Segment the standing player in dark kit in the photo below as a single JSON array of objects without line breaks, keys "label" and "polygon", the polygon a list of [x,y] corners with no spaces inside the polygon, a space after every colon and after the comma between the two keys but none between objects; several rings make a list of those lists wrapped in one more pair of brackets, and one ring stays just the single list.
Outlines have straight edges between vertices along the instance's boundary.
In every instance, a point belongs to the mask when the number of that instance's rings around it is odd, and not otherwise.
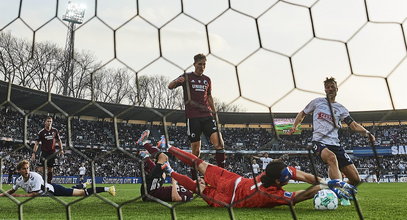
[{"label": "standing player in dark kit", "polygon": [[43,173],[45,164],[44,163],[44,159],[47,158],[47,182],[50,184],[53,176],[52,171],[53,173],[53,168],[55,161],[55,157],[49,158],[48,157],[56,152],[56,148],[55,144],[57,142],[60,149],[58,153],[62,154],[64,153],[62,144],[58,130],[52,127],[52,123],[53,121],[52,117],[48,116],[45,120],[45,127],[39,131],[37,138],[35,142],[31,159],[33,161],[35,161],[36,153],[37,152],[39,143],[41,142],[41,150],[40,161],[39,165],[38,172]]},{"label": "standing player in dark kit", "polygon": [[[212,87],[210,78],[203,74],[206,66],[206,56],[202,54],[198,54],[194,56],[194,62],[195,72],[185,73],[169,83],[168,88],[173,89],[179,86],[183,87],[185,106],[185,112],[187,120],[187,132],[190,141],[193,154],[199,157],[200,153],[201,143],[200,137],[203,132],[210,140],[216,150],[215,158],[218,166],[223,168],[225,165],[225,158],[224,143],[217,126],[216,121],[213,116],[213,112],[215,112],[215,108],[211,92]],[[192,173],[194,177],[195,172]]]},{"label": "standing player in dark kit", "polygon": [[[149,130],[145,130],[142,134],[140,138],[138,139],[137,144],[142,145],[147,150],[150,155],[143,151],[142,150],[139,154],[143,159],[145,165],[144,168],[146,175],[146,182],[147,190],[148,194],[153,196],[161,200],[168,202],[183,202],[190,201],[193,197],[193,193],[186,189],[182,186],[177,184],[176,180],[172,179],[172,183],[171,186],[163,186],[166,176],[165,171],[172,170],[170,166],[168,166],[168,156],[160,151],[157,147],[155,147],[149,143],[144,143],[148,137],[150,132]],[[144,184],[142,184],[141,191],[141,195],[143,195],[143,201],[148,201],[150,200],[145,194]],[[156,158],[156,162],[154,163],[151,158]]]}]

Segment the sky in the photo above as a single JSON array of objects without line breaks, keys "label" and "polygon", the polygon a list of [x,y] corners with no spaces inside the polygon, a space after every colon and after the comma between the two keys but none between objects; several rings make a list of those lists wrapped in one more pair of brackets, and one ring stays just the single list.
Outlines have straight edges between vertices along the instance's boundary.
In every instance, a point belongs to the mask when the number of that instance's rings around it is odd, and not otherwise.
[{"label": "sky", "polygon": [[[83,24],[79,25],[75,33],[75,50],[89,52],[108,67],[128,67],[133,75],[164,75],[171,79],[175,78],[185,71],[192,71],[193,55],[200,53],[209,54],[205,74],[211,77],[213,85],[212,95],[224,102],[237,105],[247,112],[268,112],[270,107],[273,112],[297,112],[302,110],[308,102],[317,97],[324,96],[323,82],[325,77],[334,76],[340,85],[337,100],[351,111],[362,111],[396,109],[407,109],[407,87],[406,34],[407,0],[366,0],[367,11],[364,0],[296,0],[279,1],[275,0],[229,0],[212,0],[139,0],[137,5],[135,0],[73,0],[73,2],[87,5]],[[36,42],[50,41],[64,49],[67,33],[67,25],[61,19],[66,9],[68,0],[61,0],[58,5],[56,0],[22,0],[20,17],[18,16],[20,0],[0,0],[0,32],[10,32],[15,36],[32,41],[34,32]],[[116,49],[114,45],[114,32],[116,32]],[[161,44],[162,57],[160,57],[159,41]],[[206,36],[205,26],[209,30]],[[117,57],[113,58],[116,50]]]}]

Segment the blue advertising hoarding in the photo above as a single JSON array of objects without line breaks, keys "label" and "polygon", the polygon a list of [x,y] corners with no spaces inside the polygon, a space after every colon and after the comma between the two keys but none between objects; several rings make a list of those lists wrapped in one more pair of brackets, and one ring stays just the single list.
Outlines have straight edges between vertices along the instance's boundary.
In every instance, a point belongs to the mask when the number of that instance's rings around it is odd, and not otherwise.
[{"label": "blue advertising hoarding", "polygon": [[[399,146],[377,146],[376,149],[378,156],[388,156],[403,155],[407,155],[407,145],[403,145]],[[373,149],[372,147],[354,147],[353,150],[353,155],[357,157],[365,157],[374,156]]]}]

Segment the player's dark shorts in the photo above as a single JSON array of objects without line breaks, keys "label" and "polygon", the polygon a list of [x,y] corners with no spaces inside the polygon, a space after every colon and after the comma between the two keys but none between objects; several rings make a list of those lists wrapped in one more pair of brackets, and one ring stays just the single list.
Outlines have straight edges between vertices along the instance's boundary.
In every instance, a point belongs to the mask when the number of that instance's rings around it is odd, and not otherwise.
[{"label": "player's dark shorts", "polygon": [[55,161],[56,155],[55,155],[51,157],[50,156],[55,153],[52,152],[42,151],[41,150],[40,156],[40,160],[38,164],[38,166],[43,167],[44,167],[44,162],[45,160],[43,159],[47,159],[47,166],[49,167],[53,167],[55,163]]},{"label": "player's dark shorts", "polygon": [[57,184],[51,184],[54,188],[54,190],[53,195],[56,196],[72,196],[73,192],[74,189],[70,188],[66,188],[61,185]]},{"label": "player's dark shorts", "polygon": [[338,165],[340,169],[348,165],[353,164],[353,162],[342,146],[329,145],[314,141],[313,140],[313,145],[312,149],[314,153],[318,155],[320,158],[320,152],[325,148],[327,148],[333,152],[336,156],[338,161]]},{"label": "player's dark shorts", "polygon": [[209,116],[210,117],[192,118],[188,118],[187,121],[187,133],[190,141],[193,142],[199,141],[200,139],[201,134],[204,133],[206,137],[210,137],[212,133],[217,132],[218,130],[216,122],[213,117]]}]

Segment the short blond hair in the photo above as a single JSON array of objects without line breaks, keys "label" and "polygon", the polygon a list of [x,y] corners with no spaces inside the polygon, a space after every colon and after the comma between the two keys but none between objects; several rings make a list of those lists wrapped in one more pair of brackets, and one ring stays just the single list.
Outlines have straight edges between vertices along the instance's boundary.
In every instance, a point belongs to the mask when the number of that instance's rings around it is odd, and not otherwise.
[{"label": "short blond hair", "polygon": [[22,161],[18,163],[17,167],[17,171],[18,170],[22,169],[23,166],[27,164],[28,164],[29,167],[30,163],[28,160],[22,160]]}]

